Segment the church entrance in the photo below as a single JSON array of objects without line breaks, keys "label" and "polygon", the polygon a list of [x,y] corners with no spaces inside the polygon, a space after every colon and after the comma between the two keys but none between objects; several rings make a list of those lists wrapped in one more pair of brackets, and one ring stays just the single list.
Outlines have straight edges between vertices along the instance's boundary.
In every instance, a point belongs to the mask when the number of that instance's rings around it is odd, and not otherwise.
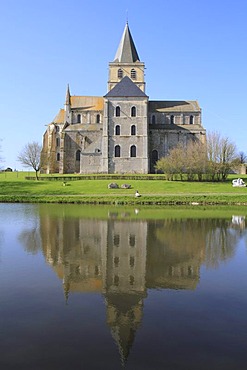
[{"label": "church entrance", "polygon": [[81,156],[81,152],[82,151],[78,150],[76,152],[75,168],[75,172],[78,173],[80,173],[80,164]]},{"label": "church entrance", "polygon": [[155,173],[158,171],[155,168],[156,162],[157,162],[159,158],[158,157],[158,152],[157,150],[153,150],[151,154],[150,172],[151,173]]}]

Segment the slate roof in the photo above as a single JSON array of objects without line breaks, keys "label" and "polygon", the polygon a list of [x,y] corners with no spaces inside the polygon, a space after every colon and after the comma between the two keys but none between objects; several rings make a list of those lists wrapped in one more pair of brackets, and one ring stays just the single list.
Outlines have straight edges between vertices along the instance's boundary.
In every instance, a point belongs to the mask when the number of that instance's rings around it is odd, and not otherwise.
[{"label": "slate roof", "polygon": [[122,80],[111,89],[105,96],[106,97],[146,97],[148,96],[127,76],[125,76]]},{"label": "slate roof", "polygon": [[149,101],[149,106],[148,108],[149,112],[168,112],[166,113],[173,112],[200,112],[200,107],[197,101]]},{"label": "slate roof", "polygon": [[125,63],[131,63],[135,62],[140,61],[134,42],[127,23],[124,30],[119,46],[114,59],[114,62]]}]

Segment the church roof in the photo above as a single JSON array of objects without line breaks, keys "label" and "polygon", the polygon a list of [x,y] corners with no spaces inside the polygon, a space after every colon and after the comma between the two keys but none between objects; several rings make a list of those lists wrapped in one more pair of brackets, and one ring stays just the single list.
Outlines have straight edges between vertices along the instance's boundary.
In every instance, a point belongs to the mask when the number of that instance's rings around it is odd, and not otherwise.
[{"label": "church roof", "polygon": [[146,97],[148,96],[127,76],[125,76],[122,80],[111,89],[105,96],[106,97]]},{"label": "church roof", "polygon": [[162,112],[166,113],[173,112],[200,112],[200,107],[197,101],[149,101],[149,112]]},{"label": "church roof", "polygon": [[104,105],[103,97],[89,96],[71,96],[70,98],[71,106],[72,110],[74,108],[79,108],[84,109],[87,111],[93,110],[94,111],[99,111],[103,110],[103,103]]},{"label": "church roof", "polygon": [[127,23],[124,30],[121,40],[114,59],[114,62],[125,63],[131,63],[135,62],[140,61],[134,42],[131,34],[129,28],[128,23]]},{"label": "church roof", "polygon": [[[81,110],[90,111],[103,111],[104,100],[103,97],[87,96],[71,96],[69,97],[71,109],[73,109],[80,108]],[[52,122],[57,124],[64,123],[65,113],[64,109],[60,109],[60,110]],[[66,96],[68,97],[68,89],[67,92]]]},{"label": "church roof", "polygon": [[60,110],[52,122],[57,124],[64,123],[65,112],[64,109],[60,109]]}]

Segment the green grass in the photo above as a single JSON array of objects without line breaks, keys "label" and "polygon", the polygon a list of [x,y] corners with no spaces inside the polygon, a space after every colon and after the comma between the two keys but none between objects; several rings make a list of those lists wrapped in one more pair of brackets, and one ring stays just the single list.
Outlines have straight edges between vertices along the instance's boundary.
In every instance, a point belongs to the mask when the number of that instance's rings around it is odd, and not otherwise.
[{"label": "green grass", "polygon": [[[189,204],[198,202],[201,204],[247,204],[247,188],[233,188],[231,184],[231,179],[237,176],[230,175],[228,181],[222,183],[200,182],[189,182],[157,180],[116,180],[119,186],[125,183],[131,184],[131,189],[108,189],[108,185],[112,180],[75,180],[67,182],[66,186],[63,186],[63,181],[44,181],[26,180],[25,177],[33,175],[32,173],[22,172],[14,172],[10,173],[0,173],[0,201],[17,202],[46,202],[69,203],[91,203],[134,204],[142,204],[146,205],[159,204]],[[137,189],[142,196],[136,199],[134,194]],[[246,181],[246,176],[241,177]]]}]

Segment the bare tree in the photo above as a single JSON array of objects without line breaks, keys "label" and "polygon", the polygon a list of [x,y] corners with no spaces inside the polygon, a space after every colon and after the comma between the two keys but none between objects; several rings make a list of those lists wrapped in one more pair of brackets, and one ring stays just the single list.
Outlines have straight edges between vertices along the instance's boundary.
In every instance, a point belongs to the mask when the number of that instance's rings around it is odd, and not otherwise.
[{"label": "bare tree", "polygon": [[179,175],[179,176],[182,181],[183,177],[185,163],[184,160],[184,149],[182,144],[178,144],[177,146],[172,149],[166,157],[162,157],[161,159],[157,161],[156,166],[155,166],[157,170],[160,170],[166,174],[168,180],[173,180],[173,179],[175,175]]},{"label": "bare tree", "polygon": [[209,132],[207,135],[207,143],[208,165],[208,172],[212,180],[226,180],[228,174],[229,174],[232,164],[236,157],[236,145],[227,137],[223,137],[217,132]]},{"label": "bare tree", "polygon": [[207,162],[206,149],[206,145],[202,143],[198,140],[197,141],[193,141],[191,140],[188,144],[183,154],[185,161],[185,171],[187,175],[188,180],[194,180],[197,174],[198,181],[202,181],[203,176],[206,172]]},{"label": "bare tree", "polygon": [[22,163],[25,167],[29,167],[34,169],[36,176],[37,181],[38,179],[38,170],[39,172],[41,166],[41,162],[40,159],[42,146],[37,142],[34,141],[25,145],[25,146],[19,154],[18,157],[18,161]]},{"label": "bare tree", "polygon": [[247,161],[247,155],[242,151],[240,151],[237,156],[238,160],[239,158],[240,164],[245,164]]},{"label": "bare tree", "polygon": [[181,143],[171,150],[168,156],[161,158],[156,164],[156,168],[164,172],[169,180],[173,180],[174,176],[179,175],[181,181],[186,173],[187,175],[187,179],[191,181],[197,177],[199,181],[202,181],[202,177],[206,170],[207,164],[206,148],[205,145],[198,141],[193,141],[191,140],[186,147]]}]

